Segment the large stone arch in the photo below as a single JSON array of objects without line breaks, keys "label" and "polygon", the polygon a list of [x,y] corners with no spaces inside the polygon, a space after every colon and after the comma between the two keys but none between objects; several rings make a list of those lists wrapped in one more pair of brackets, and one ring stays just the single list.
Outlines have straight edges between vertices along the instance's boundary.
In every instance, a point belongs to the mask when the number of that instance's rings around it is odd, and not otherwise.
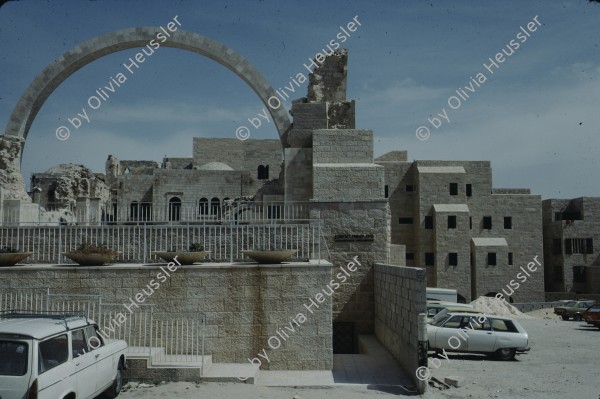
[{"label": "large stone arch", "polygon": [[[34,119],[46,100],[57,87],[71,75],[84,66],[106,55],[119,51],[131,48],[145,47],[162,29],[155,27],[139,27],[121,30],[101,35],[82,43],[59,57],[39,74],[28,87],[13,110],[5,130],[5,135],[19,138],[26,140],[29,130]],[[291,126],[288,115],[283,105],[276,109],[271,108],[268,103],[268,99],[276,93],[264,77],[242,56],[219,42],[198,34],[188,31],[178,30],[171,33],[171,37],[163,44],[157,39],[161,46],[177,48],[194,52],[212,59],[231,70],[248,84],[254,91],[265,105],[271,116],[278,131],[283,147],[287,147],[286,142],[287,133]]]}]

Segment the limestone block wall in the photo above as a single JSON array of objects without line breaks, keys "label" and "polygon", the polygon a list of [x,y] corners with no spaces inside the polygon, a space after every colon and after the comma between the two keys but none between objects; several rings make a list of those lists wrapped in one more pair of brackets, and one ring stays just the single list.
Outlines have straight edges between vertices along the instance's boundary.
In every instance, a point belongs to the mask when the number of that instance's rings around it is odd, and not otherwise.
[{"label": "limestone block wall", "polygon": [[[333,297],[333,320],[340,322],[354,322],[356,334],[373,333],[373,300],[373,266],[376,262],[389,259],[389,208],[385,200],[371,201],[341,202],[311,202],[311,218],[323,220],[323,230],[322,257],[326,257],[332,263],[335,270],[341,266],[345,266],[356,255],[361,265],[341,286],[335,293]],[[340,242],[335,240],[335,235],[348,235],[350,234],[373,234],[373,241],[367,242]]]},{"label": "limestone block wall", "polygon": [[[282,148],[281,141],[277,139],[266,139],[262,140],[250,139],[243,141],[236,138],[214,138],[194,137],[193,144],[193,158],[194,165],[199,167],[210,162],[224,162],[236,170],[241,171],[249,171],[254,178],[256,178],[257,169],[259,165],[269,165],[271,179],[278,177],[281,169],[282,158]],[[262,123],[267,123],[263,118]]]},{"label": "limestone block wall", "polygon": [[[213,356],[213,363],[246,363],[264,349],[269,359],[262,364],[262,369],[279,370],[332,370],[332,333],[331,300],[321,303],[310,312],[305,306],[330,283],[332,270],[329,263],[322,261],[319,266],[317,262],[293,263],[281,265],[235,264],[223,265],[209,264],[190,266],[181,266],[156,288],[146,287],[152,281],[161,282],[155,278],[160,271],[159,266],[131,266],[121,265],[98,267],[73,267],[39,266],[0,268],[0,295],[19,289],[49,287],[53,293],[70,294],[101,295],[104,303],[129,304],[131,299],[144,290],[152,293],[144,303],[154,304],[155,320],[165,314],[174,319],[186,319],[202,311],[206,316],[206,330],[205,353]],[[300,320],[299,313],[304,314],[305,320],[297,324],[291,319]],[[284,340],[278,331],[282,331],[289,337]],[[281,342],[280,348],[277,342],[272,336],[278,337]],[[129,310],[118,308],[130,316]]]},{"label": "limestone block wall", "polygon": [[374,285],[375,299],[374,303],[375,325],[375,334],[377,338],[392,354],[417,385],[418,381],[415,374],[416,370],[419,366],[418,345],[418,314],[426,312],[426,274],[424,269],[389,265],[377,262],[374,266]]},{"label": "limestone block wall", "polygon": [[344,163],[373,163],[373,132],[370,130],[348,129],[336,129],[324,130],[317,130],[313,132],[313,160],[315,164]]}]

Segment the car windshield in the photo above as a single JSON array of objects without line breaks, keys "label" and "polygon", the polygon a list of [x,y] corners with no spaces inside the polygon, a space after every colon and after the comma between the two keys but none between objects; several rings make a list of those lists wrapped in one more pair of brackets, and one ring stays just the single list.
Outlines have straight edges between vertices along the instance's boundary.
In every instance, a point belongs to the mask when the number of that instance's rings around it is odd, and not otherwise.
[{"label": "car windshield", "polygon": [[448,317],[448,309],[444,309],[434,316],[431,322],[431,325],[436,326],[440,326]]},{"label": "car windshield", "polygon": [[7,376],[22,376],[27,373],[28,365],[28,347],[27,343],[16,341],[12,341],[0,340],[0,375]]},{"label": "car windshield", "polygon": [[577,302],[573,301],[571,301],[566,303],[562,306],[567,307],[572,307],[576,306]]}]

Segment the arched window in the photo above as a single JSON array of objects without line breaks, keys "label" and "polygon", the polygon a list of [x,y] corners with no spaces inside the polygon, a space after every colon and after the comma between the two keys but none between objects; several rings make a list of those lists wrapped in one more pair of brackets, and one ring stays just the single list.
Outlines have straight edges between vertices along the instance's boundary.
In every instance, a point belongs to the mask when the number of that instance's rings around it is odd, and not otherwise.
[{"label": "arched window", "polygon": [[269,178],[269,166],[267,165],[260,165],[259,164],[257,173],[259,181],[260,180],[268,180]]},{"label": "arched window", "polygon": [[140,203],[140,221],[152,221],[152,203],[146,203],[148,202],[144,203]]},{"label": "arched window", "polygon": [[139,216],[139,207],[138,209],[139,203],[136,201],[132,201],[130,204],[130,215],[129,220],[136,221],[138,220]]},{"label": "arched window", "polygon": [[219,199],[215,197],[216,198],[212,198],[210,203],[211,207],[211,215],[219,215],[220,211],[220,201]]},{"label": "arched window", "polygon": [[203,197],[199,201],[199,215],[208,215],[209,213],[209,206],[208,199]]},{"label": "arched window", "polygon": [[181,203],[182,203],[181,199],[177,197],[174,197],[169,200],[169,221],[179,221],[181,217]]}]

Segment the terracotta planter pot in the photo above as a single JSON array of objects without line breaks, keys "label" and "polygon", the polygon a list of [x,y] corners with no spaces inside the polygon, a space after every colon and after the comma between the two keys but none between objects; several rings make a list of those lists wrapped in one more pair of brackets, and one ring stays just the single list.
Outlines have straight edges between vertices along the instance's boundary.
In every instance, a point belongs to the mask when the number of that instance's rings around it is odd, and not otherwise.
[{"label": "terracotta planter pot", "polygon": [[248,250],[246,251],[242,251],[244,255],[249,257],[255,261],[262,264],[277,264],[282,262],[288,259],[298,252],[295,250],[274,250],[262,251]]},{"label": "terracotta planter pot", "polygon": [[[205,251],[199,251],[197,252],[153,252],[158,256],[167,262],[179,263],[182,265],[191,265],[196,262],[200,262],[211,252]],[[177,256],[177,262],[173,259]]]},{"label": "terracotta planter pot", "polygon": [[65,256],[70,259],[82,266],[101,266],[112,261],[112,260],[117,254],[86,253],[74,251],[76,252],[72,252],[64,253]]},{"label": "terracotta planter pot", "polygon": [[0,253],[0,267],[5,266],[13,266],[17,263],[25,259],[29,256],[33,254],[34,253]]}]

